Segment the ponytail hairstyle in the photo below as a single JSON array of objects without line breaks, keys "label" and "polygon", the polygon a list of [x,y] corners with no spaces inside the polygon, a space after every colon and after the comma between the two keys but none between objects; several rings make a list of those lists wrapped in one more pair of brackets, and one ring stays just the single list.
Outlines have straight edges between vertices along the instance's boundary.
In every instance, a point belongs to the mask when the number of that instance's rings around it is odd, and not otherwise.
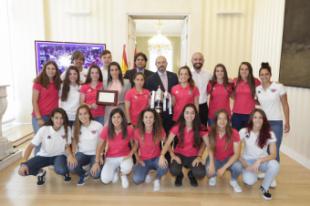
[{"label": "ponytail hairstyle", "polygon": [[55,115],[57,113],[61,114],[61,115],[63,119],[63,125],[65,132],[65,137],[68,143],[68,138],[72,138],[70,137],[68,137],[68,132],[69,122],[68,117],[64,109],[60,108],[55,108],[51,113],[51,114],[48,120],[45,124],[47,126],[54,126],[54,123],[52,119]]},{"label": "ponytail hairstyle", "polygon": [[265,70],[264,69],[268,71],[270,74],[271,76],[272,74],[271,68],[268,62],[262,62],[261,64],[261,68],[259,70],[259,75],[261,72],[261,70]]},{"label": "ponytail hairstyle", "polygon": [[184,131],[186,127],[186,121],[184,117],[185,110],[188,108],[192,108],[193,109],[195,113],[195,117],[192,123],[192,128],[194,132],[194,142],[193,147],[198,148],[200,147],[201,143],[200,131],[201,125],[200,119],[195,105],[193,104],[187,104],[184,108],[182,113],[179,118],[177,123],[179,127],[179,135],[180,142],[179,142],[182,147],[184,144]]},{"label": "ponytail hairstyle", "polygon": [[76,142],[77,143],[79,142],[79,138],[80,136],[82,123],[81,122],[79,119],[79,113],[81,109],[85,109],[87,112],[89,116],[89,121],[91,121],[93,119],[92,116],[89,106],[85,105],[87,104],[83,104],[79,106],[76,112],[76,115],[74,125],[73,138]]},{"label": "ponytail hairstyle", "polygon": [[149,108],[147,108],[140,113],[137,125],[137,128],[142,139],[144,142],[144,138],[146,131],[145,125],[143,119],[144,119],[144,115],[148,112],[152,113],[154,118],[153,128],[152,129],[153,141],[155,144],[161,141],[162,137],[162,133],[163,129],[160,115],[153,109]]}]

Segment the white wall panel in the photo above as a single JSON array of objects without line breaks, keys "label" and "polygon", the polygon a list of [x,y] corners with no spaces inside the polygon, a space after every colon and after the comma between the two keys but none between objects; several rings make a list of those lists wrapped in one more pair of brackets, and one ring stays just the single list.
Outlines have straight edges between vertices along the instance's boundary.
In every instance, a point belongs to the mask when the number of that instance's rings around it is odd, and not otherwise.
[{"label": "white wall panel", "polygon": [[213,71],[214,67],[217,63],[223,63],[226,67],[231,77],[235,77],[237,74],[239,65],[243,61],[250,61],[252,48],[252,28],[254,5],[254,0],[220,0],[216,1],[210,0],[206,0],[204,3],[204,21],[203,25],[204,31],[204,38],[203,51],[206,57],[206,64],[209,71]]},{"label": "white wall panel", "polygon": [[[260,63],[263,61],[269,62],[272,68],[273,75],[272,77],[274,81],[278,81],[280,65],[283,28],[285,0],[256,0],[255,7],[255,12],[253,36],[253,41],[252,60],[256,75],[260,67]],[[306,89],[293,87],[287,87],[289,106],[290,104],[290,118],[291,130],[289,133],[284,135],[282,150],[284,152],[294,159],[298,161],[302,164],[310,168],[310,149],[309,151],[310,143],[309,123],[310,111],[310,89]]]}]

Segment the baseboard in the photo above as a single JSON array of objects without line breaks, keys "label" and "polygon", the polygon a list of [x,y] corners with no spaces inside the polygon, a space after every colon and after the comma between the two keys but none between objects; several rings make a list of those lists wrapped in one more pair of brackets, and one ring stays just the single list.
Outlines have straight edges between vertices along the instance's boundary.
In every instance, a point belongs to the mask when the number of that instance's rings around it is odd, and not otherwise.
[{"label": "baseboard", "polygon": [[22,156],[22,152],[21,150],[17,150],[17,151],[10,155],[4,159],[0,161],[0,171],[5,168],[9,166],[20,159]]},{"label": "baseboard", "polygon": [[294,150],[288,147],[283,144],[281,146],[281,152],[282,152],[294,160],[299,163],[303,166],[310,170],[310,159],[308,159],[303,156]]}]

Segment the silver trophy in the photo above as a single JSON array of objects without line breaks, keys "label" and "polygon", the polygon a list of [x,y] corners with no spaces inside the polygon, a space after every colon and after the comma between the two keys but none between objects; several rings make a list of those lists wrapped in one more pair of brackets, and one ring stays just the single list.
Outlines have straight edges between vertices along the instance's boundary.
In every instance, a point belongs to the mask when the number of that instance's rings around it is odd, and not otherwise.
[{"label": "silver trophy", "polygon": [[151,104],[150,104],[152,109],[156,109],[154,110],[158,113],[160,113],[164,112],[169,111],[169,114],[172,114],[172,105],[171,96],[167,91],[163,92],[159,86],[157,90],[156,91],[152,91],[151,96]]}]

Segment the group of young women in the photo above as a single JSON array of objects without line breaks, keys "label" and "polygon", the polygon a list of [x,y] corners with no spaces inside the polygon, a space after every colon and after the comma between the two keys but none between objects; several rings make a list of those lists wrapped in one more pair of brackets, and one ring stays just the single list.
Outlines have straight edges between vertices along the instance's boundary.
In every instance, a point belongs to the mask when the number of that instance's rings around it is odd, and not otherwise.
[{"label": "group of young women", "polygon": [[[265,173],[261,188],[262,194],[265,199],[272,199],[269,190],[279,170],[279,148],[281,143],[283,122],[281,106],[283,109],[286,121],[284,125],[285,131],[289,131],[289,111],[285,89],[282,84],[271,82],[271,69],[268,63],[263,63],[259,73],[261,82],[254,78],[251,65],[246,62],[241,63],[237,79],[229,80],[224,64],[216,65],[213,76],[208,85],[206,91],[210,97],[209,102],[209,128],[201,126],[199,117],[198,104],[199,91],[195,85],[189,68],[185,65],[179,69],[179,84],[173,87],[171,91],[173,108],[173,119],[175,124],[167,134],[163,128],[160,115],[154,110],[149,108],[150,91],[143,88],[145,80],[143,73],[137,72],[133,79],[134,87],[130,89],[130,82],[123,78],[119,64],[115,62],[109,64],[107,81],[103,82],[101,71],[97,65],[91,65],[82,85],[78,66],[73,65],[68,68],[63,78],[62,85],[59,71],[55,62],[49,61],[44,66],[42,71],[34,81],[33,90],[33,123],[35,136],[25,151],[24,157],[19,170],[20,175],[36,175],[38,179],[37,184],[44,185],[46,172],[43,168],[53,164],[56,173],[64,176],[64,181],[71,181],[70,171],[79,175],[78,185],[83,185],[88,176],[99,179],[105,184],[117,182],[120,178],[123,189],[129,187],[128,175],[132,172],[132,178],[135,185],[150,181],[149,170],[156,170],[156,176],[152,186],[154,191],[160,191],[160,179],[169,171],[175,178],[175,186],[182,186],[183,175],[183,166],[189,170],[187,175],[192,186],[198,186],[197,179],[208,177],[210,186],[216,185],[216,176],[222,177],[227,170],[231,173],[230,184],[235,192],[243,191],[238,183],[238,176],[242,174],[244,184],[253,185],[257,180],[259,171]],[[118,106],[105,106],[96,104],[97,92],[103,89],[118,90]],[[36,154],[33,158],[29,159],[33,147]],[[231,97],[234,101],[231,115],[230,102]],[[205,163],[202,158],[207,151],[208,155]],[[254,109],[257,102],[261,105],[261,109]],[[170,157],[166,159],[168,152]]]}]

